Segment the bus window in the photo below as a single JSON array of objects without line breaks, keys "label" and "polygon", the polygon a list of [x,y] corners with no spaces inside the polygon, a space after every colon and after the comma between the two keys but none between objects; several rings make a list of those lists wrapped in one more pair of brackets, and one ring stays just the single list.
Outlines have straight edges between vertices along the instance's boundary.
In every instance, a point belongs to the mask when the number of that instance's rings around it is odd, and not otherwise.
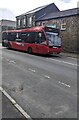
[{"label": "bus window", "polygon": [[46,44],[46,40],[45,36],[43,32],[39,32],[38,34],[39,38],[39,43],[42,44]]},{"label": "bus window", "polygon": [[2,40],[4,40],[8,38],[7,33],[5,32],[3,32],[2,36]]},{"label": "bus window", "polygon": [[2,46],[5,46],[6,48],[8,41],[8,33],[7,32],[3,32],[2,35]]},{"label": "bus window", "polygon": [[30,43],[37,43],[38,41],[38,35],[37,37],[38,33],[36,32],[29,32],[27,36],[27,42]]},{"label": "bus window", "polygon": [[22,42],[21,33],[19,32],[16,33],[16,37],[15,41],[18,42]]},{"label": "bus window", "polygon": [[46,27],[44,28],[45,32],[57,33],[59,37],[59,29],[50,27]]},{"label": "bus window", "polygon": [[16,33],[14,32],[9,32],[8,35],[8,40],[11,41],[15,41],[16,37]]},{"label": "bus window", "polygon": [[22,32],[20,36],[20,39],[22,39],[22,41],[26,43],[27,41],[28,33],[26,32]]},{"label": "bus window", "polygon": [[55,28],[47,27],[45,27],[46,37],[47,35],[49,46],[52,47],[61,47],[61,42],[60,33],[59,29]]}]

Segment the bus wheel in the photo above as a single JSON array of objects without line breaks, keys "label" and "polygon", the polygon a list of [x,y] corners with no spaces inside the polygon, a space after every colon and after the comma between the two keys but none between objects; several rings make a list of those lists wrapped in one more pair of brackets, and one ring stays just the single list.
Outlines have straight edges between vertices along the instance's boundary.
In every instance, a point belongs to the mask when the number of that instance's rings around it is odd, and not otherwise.
[{"label": "bus wheel", "polygon": [[8,50],[9,49],[11,49],[11,46],[9,42],[7,45]]},{"label": "bus wheel", "polygon": [[32,48],[30,46],[28,49],[28,53],[31,54],[32,54]]}]

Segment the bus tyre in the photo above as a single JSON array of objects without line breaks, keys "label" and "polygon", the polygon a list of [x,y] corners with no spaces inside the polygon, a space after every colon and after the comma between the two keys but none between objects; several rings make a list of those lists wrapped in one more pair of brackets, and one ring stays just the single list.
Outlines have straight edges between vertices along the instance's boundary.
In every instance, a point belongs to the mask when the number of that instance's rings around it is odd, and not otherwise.
[{"label": "bus tyre", "polygon": [[7,45],[8,50],[9,49],[11,49],[11,46],[9,42]]},{"label": "bus tyre", "polygon": [[32,48],[29,47],[28,49],[28,53],[31,54],[32,54]]}]

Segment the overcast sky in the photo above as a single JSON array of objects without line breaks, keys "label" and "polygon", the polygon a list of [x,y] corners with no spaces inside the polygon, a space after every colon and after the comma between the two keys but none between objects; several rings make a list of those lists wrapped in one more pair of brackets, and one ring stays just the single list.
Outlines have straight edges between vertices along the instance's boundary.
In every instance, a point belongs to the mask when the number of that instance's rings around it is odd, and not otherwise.
[{"label": "overcast sky", "polygon": [[[0,0],[0,8],[1,9],[2,9],[2,13],[1,11],[0,9],[0,11],[1,13],[0,14],[1,14],[0,17],[1,15],[4,16],[5,19],[6,15],[6,9],[8,12],[8,14],[10,10],[10,15],[12,13],[11,17],[13,14],[13,17],[24,13],[28,11],[38,7],[41,6],[46,5],[51,3],[55,3],[56,6],[61,10],[63,10],[75,8],[77,7],[77,3],[79,0]],[[5,9],[5,13],[4,11]]]}]

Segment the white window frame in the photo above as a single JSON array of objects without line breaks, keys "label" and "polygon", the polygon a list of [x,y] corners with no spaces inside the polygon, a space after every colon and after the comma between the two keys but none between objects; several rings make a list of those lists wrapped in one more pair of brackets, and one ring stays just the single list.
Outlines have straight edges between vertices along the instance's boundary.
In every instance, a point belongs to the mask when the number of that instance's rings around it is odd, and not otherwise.
[{"label": "white window frame", "polygon": [[37,26],[41,26],[41,22],[37,22],[36,24]]},{"label": "white window frame", "polygon": [[22,24],[24,28],[26,24],[26,18],[24,17],[22,21]]},{"label": "white window frame", "polygon": [[20,18],[19,20],[18,18],[17,23],[18,29],[20,26]]},{"label": "white window frame", "polygon": [[[67,23],[61,23],[61,30],[66,30],[66,24]],[[64,25],[65,27],[63,27]]]}]

